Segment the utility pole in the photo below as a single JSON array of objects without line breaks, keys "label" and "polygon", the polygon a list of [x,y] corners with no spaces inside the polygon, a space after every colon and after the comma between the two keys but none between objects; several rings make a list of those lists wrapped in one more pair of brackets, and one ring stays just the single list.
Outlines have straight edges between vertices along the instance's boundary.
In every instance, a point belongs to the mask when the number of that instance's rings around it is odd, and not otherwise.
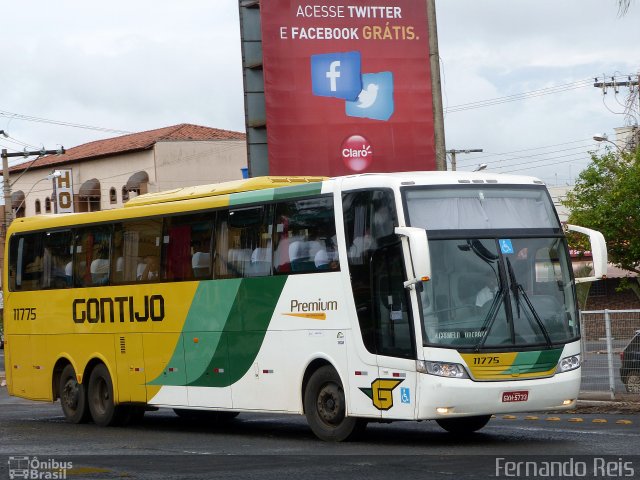
[{"label": "utility pole", "polygon": [[627,81],[619,81],[615,80],[615,77],[611,77],[611,81],[609,82],[605,81],[604,76],[602,81],[599,81],[597,77],[594,80],[595,82],[593,86],[602,89],[604,94],[607,94],[606,89],[610,87],[614,88],[615,93],[617,93],[617,87],[631,87],[639,85],[639,77],[637,74],[634,81],[630,75]]},{"label": "utility pole", "polygon": [[[611,76],[609,82],[604,75],[601,81],[596,76],[593,86],[602,90],[603,95],[607,94],[608,89],[612,88],[616,96],[619,92],[619,87],[624,87],[628,88],[629,92],[624,109],[624,114],[627,120],[627,125],[630,125],[630,133],[626,141],[627,145],[624,149],[632,150],[636,148],[640,145],[640,128],[637,127],[640,120],[640,74],[634,75],[627,75],[626,80],[617,80],[615,76]],[[634,111],[637,103],[638,113]]]},{"label": "utility pole", "polygon": [[66,152],[63,146],[60,149],[54,150],[26,151],[13,153],[8,153],[6,149],[2,149],[1,153],[3,174],[3,190],[5,206],[4,225],[5,236],[7,230],[13,219],[11,192],[11,186],[9,174],[8,158],[17,157],[23,157],[25,158],[36,155],[41,156],[52,154],[62,154]]},{"label": "utility pole", "polygon": [[430,63],[434,128],[434,136],[436,159],[436,170],[441,171],[446,171],[446,150],[442,95],[437,28],[435,0],[426,0],[427,4],[427,13]]},{"label": "utility pole", "polygon": [[[619,93],[618,87],[627,87],[629,90],[629,95],[628,102],[625,109],[625,115],[632,117],[636,115],[633,111],[636,101],[638,105],[638,114],[640,117],[640,73],[634,76],[628,75],[627,80],[623,81],[616,80],[615,76],[610,77],[610,81],[606,81],[606,77],[603,76],[602,82],[596,76],[593,86],[602,90],[603,95],[607,95],[607,88],[613,88],[614,94]],[[636,123],[638,123],[638,117],[635,117]]]},{"label": "utility pole", "polygon": [[[483,152],[483,149],[465,149],[459,150],[451,149],[453,150],[448,150],[445,152],[451,155],[451,169],[452,171],[456,171],[456,154],[460,153],[464,153],[466,154],[470,153]],[[446,169],[446,164],[445,166],[445,171]]]}]

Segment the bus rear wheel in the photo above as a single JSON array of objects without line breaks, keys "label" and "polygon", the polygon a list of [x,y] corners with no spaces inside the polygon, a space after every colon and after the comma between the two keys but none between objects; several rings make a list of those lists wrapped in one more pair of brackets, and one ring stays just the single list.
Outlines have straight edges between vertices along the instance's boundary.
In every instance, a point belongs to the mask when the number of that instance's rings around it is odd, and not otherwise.
[{"label": "bus rear wheel", "polygon": [[77,378],[73,366],[69,364],[65,366],[61,374],[59,386],[59,393],[62,410],[67,422],[76,424],[80,423],[84,423],[88,421],[90,417],[90,412],[87,403],[87,396],[83,384],[77,382]]},{"label": "bus rear wheel", "polygon": [[100,426],[111,426],[121,423],[124,410],[120,407],[115,405],[114,400],[112,381],[108,370],[104,364],[99,364],[93,370],[90,376],[87,395],[89,407],[94,423]]},{"label": "bus rear wheel", "polygon": [[322,440],[339,442],[354,438],[362,432],[366,426],[366,420],[346,416],[346,402],[343,388],[339,376],[332,366],[323,366],[312,374],[305,388],[303,404],[308,424],[315,435]]},{"label": "bus rear wheel", "polygon": [[488,423],[491,417],[490,415],[485,415],[483,416],[459,417],[460,418],[440,419],[436,420],[440,427],[450,433],[457,435],[472,433],[481,429]]}]

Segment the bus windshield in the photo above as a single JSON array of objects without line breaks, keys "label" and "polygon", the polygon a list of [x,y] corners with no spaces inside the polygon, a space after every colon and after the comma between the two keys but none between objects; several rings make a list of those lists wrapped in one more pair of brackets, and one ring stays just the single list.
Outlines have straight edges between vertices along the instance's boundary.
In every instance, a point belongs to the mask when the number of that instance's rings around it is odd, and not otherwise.
[{"label": "bus windshield", "polygon": [[[574,288],[570,272],[571,266],[563,236],[548,233],[559,228],[557,218],[545,191],[537,189],[517,190],[491,189],[488,195],[479,190],[464,190],[462,198],[452,196],[453,191],[445,189],[444,196],[438,196],[439,189],[409,191],[406,198],[411,226],[427,228],[431,260],[431,280],[422,283],[422,319],[425,344],[475,350],[530,346],[552,346],[575,340],[579,334]],[[469,220],[463,225],[458,223],[463,217]],[[477,230],[478,235],[471,235],[469,230]],[[545,233],[531,235],[536,230]],[[436,205],[444,210],[439,214]]]},{"label": "bus windshield", "polygon": [[525,188],[506,188],[495,185],[487,185],[480,187],[473,185],[461,185],[456,188],[413,188],[405,190],[407,209],[412,226],[425,228],[429,231],[436,230],[514,229],[519,228],[547,228],[560,229],[559,223],[546,189],[542,185]]}]

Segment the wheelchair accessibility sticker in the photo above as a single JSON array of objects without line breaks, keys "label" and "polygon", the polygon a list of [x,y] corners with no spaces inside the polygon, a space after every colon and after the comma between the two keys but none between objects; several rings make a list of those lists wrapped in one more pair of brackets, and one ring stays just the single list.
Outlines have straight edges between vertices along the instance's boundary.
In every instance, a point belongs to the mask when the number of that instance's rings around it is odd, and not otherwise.
[{"label": "wheelchair accessibility sticker", "polygon": [[499,242],[502,254],[513,254],[514,252],[513,246],[511,240],[509,239],[500,239]]},{"label": "wheelchair accessibility sticker", "polygon": [[410,389],[408,388],[403,387],[400,389],[401,399],[401,403],[406,404],[407,404],[411,403],[410,396]]}]

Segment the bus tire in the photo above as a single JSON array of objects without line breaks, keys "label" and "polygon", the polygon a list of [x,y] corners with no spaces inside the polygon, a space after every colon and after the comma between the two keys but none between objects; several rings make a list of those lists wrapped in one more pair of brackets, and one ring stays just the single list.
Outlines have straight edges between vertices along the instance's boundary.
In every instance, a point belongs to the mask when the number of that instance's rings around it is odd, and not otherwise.
[{"label": "bus tire", "polygon": [[458,418],[440,419],[436,420],[439,426],[448,432],[457,435],[467,434],[472,433],[481,429],[488,423],[491,417],[490,415],[485,415],[481,416],[459,417]]},{"label": "bus tire", "polygon": [[125,411],[114,404],[113,384],[108,370],[104,364],[99,364],[93,370],[90,376],[87,395],[89,407],[94,423],[100,426],[113,426],[121,423]]},{"label": "bus tire", "polygon": [[315,371],[311,376],[306,386],[303,401],[306,419],[313,433],[322,440],[338,442],[352,439],[362,432],[366,426],[366,421],[355,417],[346,417],[346,402],[342,384],[337,373],[333,367],[326,365]]},{"label": "bus tire", "polygon": [[64,367],[60,377],[59,388],[60,403],[66,422],[75,424],[86,423],[90,418],[90,412],[87,403],[87,395],[83,384],[77,382],[76,374],[73,365],[69,364]]}]

